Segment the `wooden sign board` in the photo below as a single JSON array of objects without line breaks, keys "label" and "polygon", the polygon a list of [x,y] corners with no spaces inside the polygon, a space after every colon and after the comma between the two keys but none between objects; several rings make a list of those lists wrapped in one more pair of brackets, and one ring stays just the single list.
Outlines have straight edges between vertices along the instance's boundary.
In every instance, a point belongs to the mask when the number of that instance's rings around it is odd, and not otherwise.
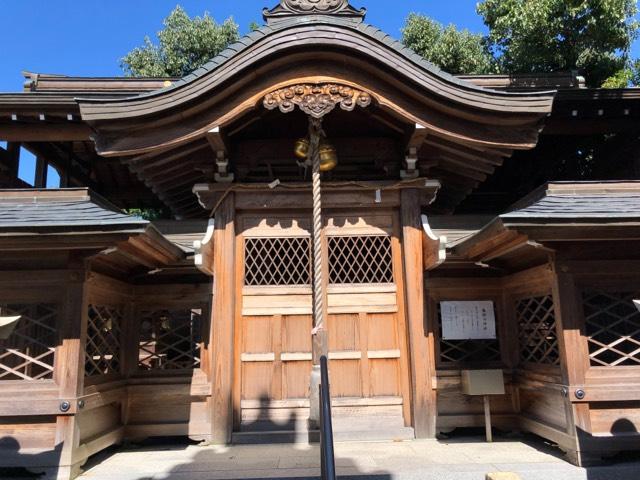
[{"label": "wooden sign board", "polygon": [[442,338],[445,340],[473,340],[496,339],[496,325],[493,301],[445,301],[440,303],[441,308],[442,328]]}]

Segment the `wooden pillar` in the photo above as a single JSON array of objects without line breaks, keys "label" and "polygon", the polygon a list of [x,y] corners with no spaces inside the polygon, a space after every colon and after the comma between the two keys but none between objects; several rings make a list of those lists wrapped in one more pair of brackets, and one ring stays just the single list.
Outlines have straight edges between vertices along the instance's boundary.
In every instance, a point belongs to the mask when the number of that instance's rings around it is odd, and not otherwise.
[{"label": "wooden pillar", "polygon": [[586,373],[589,367],[589,355],[587,343],[584,333],[584,321],[579,293],[576,287],[574,277],[566,266],[557,261],[554,266],[553,295],[560,354],[562,376],[563,382],[567,389],[567,396],[565,400],[565,408],[568,421],[567,433],[576,440],[575,450],[568,452],[570,459],[578,465],[582,463],[579,444],[580,432],[591,432],[588,404],[574,403],[576,391],[585,384]]},{"label": "wooden pillar", "polygon": [[48,165],[46,161],[43,157],[39,156],[36,159],[34,187],[39,188],[46,188],[47,184]]},{"label": "wooden pillar", "polygon": [[219,206],[215,214],[215,229],[213,239],[213,304],[211,322],[210,342],[212,353],[211,369],[213,383],[211,405],[212,442],[218,444],[230,444],[233,427],[233,403],[232,399],[234,355],[233,349],[234,339],[235,288],[235,207],[234,196],[231,192]]},{"label": "wooden pillar", "polygon": [[403,260],[405,276],[406,313],[409,337],[409,347],[411,359],[412,401],[415,434],[417,438],[434,438],[436,433],[436,393],[431,383],[435,375],[435,358],[434,335],[427,327],[424,297],[424,281],[422,241],[421,209],[419,191],[414,189],[408,189],[401,192],[401,209]]},{"label": "wooden pillar", "polygon": [[78,397],[82,396],[84,388],[85,347],[87,330],[88,308],[88,287],[86,270],[81,266],[73,264],[69,271],[66,283],[63,311],[60,321],[60,329],[61,341],[56,353],[56,361],[54,373],[54,378],[59,387],[59,397],[61,402],[68,401],[70,407],[67,413],[63,412],[57,417],[56,440],[56,449],[60,454],[59,463],[58,480],[73,478],[79,474],[80,465],[87,459],[77,457],[77,450],[80,445],[80,434],[76,414]]},{"label": "wooden pillar", "polygon": [[18,178],[19,171],[20,151],[21,147],[20,143],[12,142],[7,142],[7,157],[8,174],[10,178]]}]

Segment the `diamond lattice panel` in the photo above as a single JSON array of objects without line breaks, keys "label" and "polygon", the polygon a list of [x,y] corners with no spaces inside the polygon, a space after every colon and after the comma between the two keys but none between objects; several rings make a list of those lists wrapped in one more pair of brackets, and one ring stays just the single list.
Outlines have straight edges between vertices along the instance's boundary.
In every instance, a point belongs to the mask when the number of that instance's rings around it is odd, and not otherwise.
[{"label": "diamond lattice panel", "polygon": [[183,310],[168,310],[146,311],[141,312],[141,322],[139,346],[138,368],[142,370],[172,370],[193,369],[200,366],[200,348],[202,335],[201,310],[181,309]]},{"label": "diamond lattice panel", "polygon": [[57,322],[58,307],[53,304],[13,304],[9,305],[0,305],[0,316],[21,316],[11,336],[6,340],[0,340],[0,380],[45,380],[53,378],[55,349],[57,342],[56,322]]},{"label": "diamond lattice panel", "polygon": [[527,298],[518,300],[515,305],[516,315],[519,327],[520,361],[524,363],[559,365],[560,359],[553,299],[551,295]]},{"label": "diamond lattice panel", "polygon": [[245,286],[278,286],[309,285],[311,276],[310,249],[310,239],[305,237],[295,237],[291,238],[245,238]]},{"label": "diamond lattice panel", "polygon": [[329,283],[334,284],[386,284],[394,282],[393,272],[391,240],[389,236],[348,236],[343,237],[328,237],[329,265]]},{"label": "diamond lattice panel", "polygon": [[89,305],[89,312],[85,358],[85,373],[87,377],[120,373],[120,366],[121,332],[123,320],[123,314],[119,308],[107,306]]},{"label": "diamond lattice panel", "polygon": [[471,340],[446,340],[442,338],[442,320],[440,306],[438,304],[439,330],[439,359],[440,363],[449,364],[491,363],[501,361],[501,357],[500,344],[498,339],[487,339],[483,340],[479,339]]},{"label": "diamond lattice panel", "polygon": [[640,313],[634,305],[633,300],[639,298],[640,294],[636,293],[593,291],[587,291],[582,294],[591,365],[596,366],[625,366],[640,365]]}]

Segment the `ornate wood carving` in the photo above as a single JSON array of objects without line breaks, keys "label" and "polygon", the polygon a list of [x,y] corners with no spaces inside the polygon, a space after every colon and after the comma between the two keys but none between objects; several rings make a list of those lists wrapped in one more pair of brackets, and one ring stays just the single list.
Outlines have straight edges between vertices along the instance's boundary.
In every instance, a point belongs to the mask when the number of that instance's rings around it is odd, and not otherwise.
[{"label": "ornate wood carving", "polygon": [[352,111],[356,106],[365,107],[371,105],[371,96],[367,93],[349,86],[334,84],[324,84],[318,85],[302,84],[280,89],[265,96],[263,103],[265,107],[270,110],[277,108],[284,113],[288,113],[294,110],[297,105],[302,111],[315,118],[321,118],[332,111],[338,104],[343,110]]},{"label": "ornate wood carving", "polygon": [[350,5],[348,0],[281,0],[279,5],[270,10],[266,8],[263,13],[267,22],[280,18],[295,15],[303,15],[316,14],[335,15],[351,17],[362,22],[366,13],[365,9],[358,10]]}]

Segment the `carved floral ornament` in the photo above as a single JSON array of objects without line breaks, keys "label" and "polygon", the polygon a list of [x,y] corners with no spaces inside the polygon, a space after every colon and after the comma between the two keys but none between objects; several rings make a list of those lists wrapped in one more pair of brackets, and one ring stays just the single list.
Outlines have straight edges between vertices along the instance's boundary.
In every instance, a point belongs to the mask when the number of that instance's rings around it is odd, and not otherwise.
[{"label": "carved floral ornament", "polygon": [[347,6],[349,2],[346,0],[283,0],[281,3],[283,7],[292,10],[290,11],[295,11],[312,12],[310,11],[331,13]]},{"label": "carved floral ornament", "polygon": [[315,14],[345,16],[355,19],[357,21],[362,21],[366,13],[366,9],[357,9],[350,5],[349,0],[280,0],[279,4],[271,10],[265,9],[263,13],[268,22],[272,19],[276,19],[280,17],[284,18],[295,15],[306,15]]},{"label": "carved floral ornament", "polygon": [[321,118],[332,111],[338,104],[342,110],[353,111],[356,106],[366,107],[371,104],[372,98],[368,93],[349,86],[334,84],[322,84],[318,85],[306,84],[301,84],[280,89],[266,95],[263,101],[263,106],[269,110],[279,108],[282,113],[292,112],[297,105],[305,113],[315,118]]}]

